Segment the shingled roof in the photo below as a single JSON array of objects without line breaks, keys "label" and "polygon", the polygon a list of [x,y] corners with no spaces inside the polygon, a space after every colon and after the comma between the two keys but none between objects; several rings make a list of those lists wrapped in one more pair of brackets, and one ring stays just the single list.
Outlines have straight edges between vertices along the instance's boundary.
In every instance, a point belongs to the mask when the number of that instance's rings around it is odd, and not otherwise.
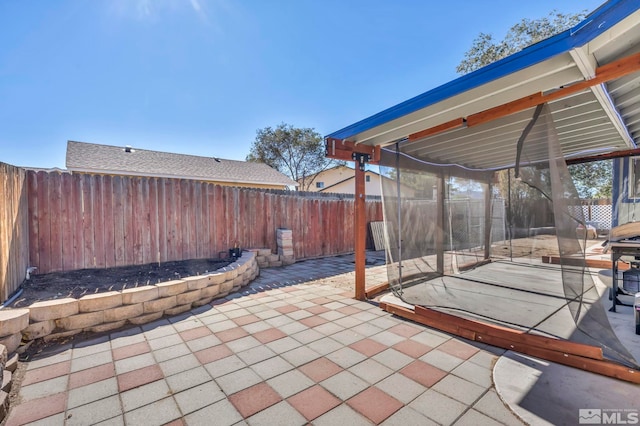
[{"label": "shingled roof", "polygon": [[131,147],[103,145],[72,141],[68,141],[66,157],[66,169],[76,172],[178,178],[209,181],[242,185],[273,186],[299,186],[296,182],[266,164],[231,160],[147,150]]}]

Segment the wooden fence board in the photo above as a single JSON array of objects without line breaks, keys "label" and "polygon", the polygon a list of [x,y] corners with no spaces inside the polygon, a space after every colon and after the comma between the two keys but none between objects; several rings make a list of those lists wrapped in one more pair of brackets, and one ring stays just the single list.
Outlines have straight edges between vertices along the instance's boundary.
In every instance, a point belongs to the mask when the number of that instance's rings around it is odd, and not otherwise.
[{"label": "wooden fence board", "polygon": [[[216,257],[238,243],[242,248],[267,247],[276,252],[276,228],[291,228],[294,239],[294,255],[299,259],[353,252],[353,200],[297,196],[289,191],[281,193],[214,185],[209,183],[175,179],[90,175],[40,171],[27,173],[25,201],[26,225],[30,250],[25,255],[43,273],[58,270],[119,266],[193,258]],[[367,207],[368,220],[381,220],[379,202]]]}]

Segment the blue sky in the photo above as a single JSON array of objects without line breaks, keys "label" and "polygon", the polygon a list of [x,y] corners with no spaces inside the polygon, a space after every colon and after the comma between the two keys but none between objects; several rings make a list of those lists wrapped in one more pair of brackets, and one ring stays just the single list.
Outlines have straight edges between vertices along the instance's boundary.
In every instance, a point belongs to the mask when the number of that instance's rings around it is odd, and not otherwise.
[{"label": "blue sky", "polygon": [[284,122],[299,127],[312,127],[323,136],[458,77],[454,70],[480,31],[501,39],[510,26],[525,18],[538,19],[555,10],[565,13],[595,10],[604,0],[539,0],[532,2],[505,0],[467,1],[387,0],[1,0],[0,11],[0,162],[21,166],[65,168],[66,141],[71,140],[241,160],[247,156],[258,129]]}]

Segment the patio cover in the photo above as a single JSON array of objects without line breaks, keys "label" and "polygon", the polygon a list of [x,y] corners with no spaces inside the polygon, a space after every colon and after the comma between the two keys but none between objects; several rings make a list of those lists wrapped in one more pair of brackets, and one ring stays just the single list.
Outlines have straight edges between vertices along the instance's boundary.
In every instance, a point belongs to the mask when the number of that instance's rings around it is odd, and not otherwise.
[{"label": "patio cover", "polygon": [[[404,267],[401,254],[405,249],[404,239],[419,236],[416,246],[425,238],[429,239],[438,254],[434,264],[423,263],[441,276],[449,275],[444,266],[445,237],[452,237],[451,213],[443,214],[453,204],[444,195],[450,186],[445,181],[447,174],[476,181],[475,185],[481,184],[484,201],[484,244],[485,256],[488,260],[491,239],[489,222],[492,191],[488,172],[516,167],[515,177],[519,179],[518,168],[534,166],[523,180],[531,187],[553,198],[557,233],[562,257],[577,255],[581,249],[576,239],[574,222],[582,224],[582,219],[569,215],[569,204],[575,190],[562,159],[610,158],[634,153],[640,133],[640,5],[635,0],[608,1],[573,28],[499,61],[331,134],[325,137],[327,156],[339,159],[356,161],[356,290],[356,298],[364,298],[364,252],[366,229],[364,214],[364,164],[368,162],[394,167],[393,157],[400,176],[400,155],[426,165],[413,168],[441,177],[432,197],[439,210],[427,220],[434,232],[425,232],[410,221],[416,215],[400,220],[410,210],[397,193],[397,221],[385,212],[385,222],[389,222],[388,240],[398,241],[397,246],[389,245],[387,254],[396,253],[397,271]],[[563,259],[562,279],[565,297],[570,308],[579,300],[573,320],[577,326],[582,322],[580,314],[587,293],[594,290],[582,272],[578,278],[568,277],[568,265]],[[595,321],[581,328],[591,340],[601,321]],[[570,346],[561,342],[551,358],[566,356]],[[609,364],[596,362],[593,371],[603,369],[618,378],[619,371],[612,372]],[[580,347],[577,363],[583,363],[588,349]],[[415,310],[406,313],[409,318],[419,320],[417,304]],[[537,176],[541,169],[550,168],[550,174],[543,177]],[[617,338],[613,337],[602,345],[616,344]],[[467,323],[455,327],[471,332]],[[522,337],[512,334],[504,339],[508,341]],[[453,320],[448,317],[437,320],[442,324]],[[428,204],[423,203],[418,210],[426,211]],[[449,250],[455,257],[459,246]],[[416,251],[411,259],[421,258]],[[553,344],[538,342],[532,346]]]},{"label": "patio cover", "polygon": [[472,168],[497,169],[513,166],[517,139],[531,117],[535,106],[547,102],[554,117],[565,158],[636,148],[640,132],[640,49],[640,3],[634,0],[613,0],[604,4],[573,28],[529,47],[524,50],[369,117],[326,136],[327,156],[349,160],[352,145],[376,147],[401,142],[405,153],[422,160],[439,163],[458,162]]}]

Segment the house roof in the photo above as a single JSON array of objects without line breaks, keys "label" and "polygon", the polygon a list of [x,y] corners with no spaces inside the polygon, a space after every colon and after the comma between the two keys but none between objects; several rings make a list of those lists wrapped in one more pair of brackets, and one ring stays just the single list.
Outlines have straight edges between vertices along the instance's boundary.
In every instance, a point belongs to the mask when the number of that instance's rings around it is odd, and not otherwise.
[{"label": "house roof", "polygon": [[101,173],[190,179],[231,183],[288,186],[298,186],[298,183],[266,164],[171,153],[141,149],[96,144],[72,141],[67,141],[66,166],[69,170],[79,172]]},{"label": "house roof", "polygon": [[499,168],[513,166],[517,141],[532,116],[537,102],[546,101],[551,110],[565,157],[635,148],[640,138],[640,46],[640,3],[636,0],[610,0],[573,28],[535,44],[521,51],[330,134],[326,138],[328,145],[334,141],[345,141],[372,146],[384,146],[399,142],[404,153],[419,159],[437,163],[457,163],[472,168]]}]

